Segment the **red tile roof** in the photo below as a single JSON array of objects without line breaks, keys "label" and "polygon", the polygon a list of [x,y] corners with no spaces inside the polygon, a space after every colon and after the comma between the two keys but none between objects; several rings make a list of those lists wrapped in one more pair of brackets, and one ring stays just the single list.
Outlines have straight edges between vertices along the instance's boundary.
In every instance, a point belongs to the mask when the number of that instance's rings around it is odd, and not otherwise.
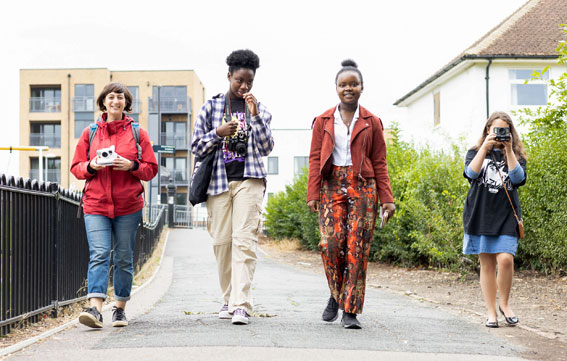
[{"label": "red tile roof", "polygon": [[559,42],[565,40],[565,36],[560,25],[567,24],[567,0],[529,0],[524,5],[451,61],[444,67],[413,90],[395,102],[394,106],[399,104],[433,81],[438,78],[466,59],[496,57],[501,58],[544,58],[557,57],[556,49]]}]

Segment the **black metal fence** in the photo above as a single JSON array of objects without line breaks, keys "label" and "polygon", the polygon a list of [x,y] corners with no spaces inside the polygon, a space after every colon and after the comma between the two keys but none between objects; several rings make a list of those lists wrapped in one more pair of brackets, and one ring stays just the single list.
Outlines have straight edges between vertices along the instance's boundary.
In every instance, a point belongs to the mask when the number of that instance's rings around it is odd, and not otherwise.
[{"label": "black metal fence", "polygon": [[[56,183],[42,182],[28,179],[8,177],[2,174],[0,178],[0,334],[5,336],[13,325],[23,320],[36,322],[41,315],[50,311],[56,317],[58,308],[85,299],[87,292],[86,279],[89,257],[88,245],[83,218],[76,218],[81,195],[59,187]],[[138,229],[134,258],[134,267],[136,272],[148,260],[158,242],[165,223],[165,211],[163,207],[156,214],[151,223],[144,221],[143,226]]]}]

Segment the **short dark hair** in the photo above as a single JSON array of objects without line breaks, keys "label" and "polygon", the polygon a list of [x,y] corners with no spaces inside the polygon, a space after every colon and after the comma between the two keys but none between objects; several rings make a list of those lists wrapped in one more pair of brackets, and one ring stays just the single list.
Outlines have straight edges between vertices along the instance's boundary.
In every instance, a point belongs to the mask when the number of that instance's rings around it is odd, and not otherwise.
[{"label": "short dark hair", "polygon": [[104,101],[107,95],[112,92],[116,93],[120,93],[124,94],[126,102],[125,106],[124,111],[128,112],[132,112],[133,97],[131,93],[127,87],[120,83],[116,82],[111,83],[107,84],[99,95],[97,99],[97,104],[100,110],[104,112],[106,108],[104,105]]},{"label": "short dark hair", "polygon": [[243,68],[252,70],[255,74],[257,69],[260,65],[260,61],[258,56],[252,51],[248,49],[242,49],[240,50],[235,50],[226,58],[226,62],[229,67],[229,71],[232,75],[235,70]]},{"label": "short dark hair", "polygon": [[363,78],[362,74],[358,68],[358,66],[356,62],[350,59],[345,60],[341,62],[342,67],[337,74],[335,79],[335,83],[337,83],[338,77],[340,74],[346,71],[352,71],[357,73],[360,79],[361,84],[363,84]]}]

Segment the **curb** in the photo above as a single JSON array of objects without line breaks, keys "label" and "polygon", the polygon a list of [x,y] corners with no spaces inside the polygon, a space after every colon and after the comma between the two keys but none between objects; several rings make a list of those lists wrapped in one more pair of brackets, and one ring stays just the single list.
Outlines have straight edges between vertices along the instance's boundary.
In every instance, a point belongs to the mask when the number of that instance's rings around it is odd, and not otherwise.
[{"label": "curb", "polygon": [[[11,346],[5,348],[0,351],[0,358],[10,354],[18,351],[33,344],[71,327],[77,324],[79,320],[75,319],[55,328],[45,332],[39,335],[35,336]],[[153,281],[160,269],[164,258],[165,251],[168,241],[170,230],[168,230],[166,236],[159,263],[157,267],[151,277],[142,285],[132,290],[131,295],[134,295],[143,289]],[[108,311],[112,306],[112,302],[103,306],[102,311]]]}]

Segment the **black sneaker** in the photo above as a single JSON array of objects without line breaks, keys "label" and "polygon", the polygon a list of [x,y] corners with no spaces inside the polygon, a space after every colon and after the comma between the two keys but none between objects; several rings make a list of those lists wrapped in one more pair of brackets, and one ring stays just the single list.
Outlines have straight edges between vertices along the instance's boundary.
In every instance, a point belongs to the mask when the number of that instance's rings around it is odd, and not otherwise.
[{"label": "black sneaker", "polygon": [[357,318],[356,314],[352,313],[343,312],[343,315],[341,321],[341,326],[348,329],[360,329],[362,328],[360,323],[357,319]]},{"label": "black sneaker", "polygon": [[335,321],[338,317],[338,314],[339,306],[336,300],[331,296],[328,301],[328,303],[322,315],[322,320],[327,322],[331,322]]},{"label": "black sneaker", "polygon": [[95,306],[83,309],[79,316],[79,322],[82,324],[92,328],[103,328],[103,319],[102,315]]},{"label": "black sneaker", "polygon": [[128,325],[128,321],[125,314],[124,310],[115,306],[113,308],[112,326],[115,327],[123,327]]}]

